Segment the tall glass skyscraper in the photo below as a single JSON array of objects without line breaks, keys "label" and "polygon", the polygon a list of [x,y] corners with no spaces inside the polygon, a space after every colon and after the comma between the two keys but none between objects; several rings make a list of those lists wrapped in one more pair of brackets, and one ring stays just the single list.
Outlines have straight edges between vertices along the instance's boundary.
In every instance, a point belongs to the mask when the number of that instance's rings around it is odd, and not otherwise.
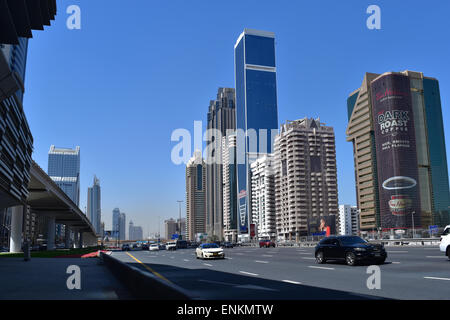
[{"label": "tall glass skyscraper", "polygon": [[78,145],[74,151],[73,149],[57,148],[53,145],[49,149],[48,168],[48,174],[51,178],[71,199],[79,207],[80,189],[80,148]]},{"label": "tall glass skyscraper", "polygon": [[275,53],[275,33],[249,29],[245,29],[238,39],[235,48],[235,77],[236,99],[237,157],[238,168],[237,166],[239,230],[240,235],[248,234],[250,221],[249,216],[250,193],[249,186],[250,163],[256,159],[258,154],[271,153],[275,136],[278,126],[277,97]]},{"label": "tall glass skyscraper", "polygon": [[[27,59],[28,45],[28,38],[18,38],[19,44],[15,45],[8,45],[0,44],[0,49],[2,50],[7,62],[10,65],[11,71],[15,72],[19,75],[23,84],[25,81],[26,63]],[[20,89],[16,94],[18,99],[22,102],[24,92]]]},{"label": "tall glass skyscraper", "polygon": [[94,176],[93,186],[88,188],[87,207],[87,215],[93,226],[97,234],[100,234],[101,224],[101,193],[100,182],[98,178]]}]

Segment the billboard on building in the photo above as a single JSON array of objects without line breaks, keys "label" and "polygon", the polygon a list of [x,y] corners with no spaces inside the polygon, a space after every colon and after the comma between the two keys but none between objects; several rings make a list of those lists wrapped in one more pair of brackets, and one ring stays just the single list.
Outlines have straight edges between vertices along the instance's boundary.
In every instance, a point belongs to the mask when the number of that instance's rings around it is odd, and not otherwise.
[{"label": "billboard on building", "polygon": [[371,83],[372,105],[372,110],[375,138],[378,179],[380,207],[380,217],[382,229],[407,228],[412,227],[412,216],[414,212],[415,226],[421,226],[420,215],[420,204],[418,180],[418,166],[416,148],[415,131],[409,77],[398,74],[387,74],[376,79]]},{"label": "billboard on building", "polygon": [[309,219],[308,228],[308,235],[313,236],[324,236],[335,235],[336,233],[336,216],[334,215],[328,215],[330,216],[314,217]]}]

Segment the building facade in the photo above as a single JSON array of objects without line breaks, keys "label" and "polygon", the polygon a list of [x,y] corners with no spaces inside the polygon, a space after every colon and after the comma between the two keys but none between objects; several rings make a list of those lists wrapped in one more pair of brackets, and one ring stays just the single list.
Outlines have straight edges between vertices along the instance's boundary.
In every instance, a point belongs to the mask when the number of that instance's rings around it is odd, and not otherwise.
[{"label": "building facade", "polygon": [[275,35],[271,32],[245,29],[238,39],[235,46],[235,77],[236,99],[237,159],[238,166],[237,171],[238,195],[239,233],[242,239],[248,238],[251,217],[250,180],[250,163],[258,158],[258,153],[272,153],[273,139],[276,134],[278,127],[277,94],[275,54]]},{"label": "building facade", "polygon": [[128,239],[132,241],[143,240],[143,230],[141,226],[135,226],[133,222],[130,219],[129,228],[129,234]]},{"label": "building facade", "polygon": [[206,233],[206,205],[205,201],[206,193],[205,188],[206,176],[206,166],[200,151],[196,151],[193,156],[189,161],[186,167],[186,209],[187,231],[187,240],[195,241],[197,233]]},{"label": "building facade", "polygon": [[165,227],[165,236],[167,240],[173,239],[172,238],[173,235],[177,234],[177,222],[175,219],[171,218],[172,219],[166,220],[164,221]]},{"label": "building facade", "polygon": [[126,222],[126,217],[125,213],[120,212],[120,208],[115,208],[114,210],[113,208],[112,225],[112,237],[119,240],[125,240],[126,238],[125,230]]},{"label": "building facade", "polygon": [[232,88],[219,88],[216,100],[211,100],[207,117],[207,147],[206,170],[206,206],[207,210],[206,223],[206,234],[217,236],[221,241],[223,238],[223,184],[222,144],[222,138],[227,135],[227,131],[235,131],[235,90]]},{"label": "building facade", "polygon": [[[314,234],[313,229],[318,229],[316,225],[321,221],[331,221],[330,224],[336,223],[330,217],[335,218],[338,212],[338,197],[335,142],[334,128],[326,126],[317,119],[304,118],[296,121],[289,121],[281,126],[279,135],[275,139],[275,150],[274,155],[277,167],[275,180],[276,206],[276,217],[277,235],[280,240],[299,240],[299,237]],[[336,228],[332,224],[331,229]]]},{"label": "building facade", "polygon": [[236,160],[236,135],[232,134],[222,138],[223,176],[223,225],[223,236],[226,241],[237,242],[238,235],[237,192]]},{"label": "building facade", "polygon": [[[410,229],[414,223],[416,228],[426,228],[430,225],[444,226],[450,222],[449,211],[450,202],[448,173],[442,112],[438,79],[426,77],[420,72],[405,71],[380,74],[366,73],[360,88],[351,93],[347,101],[348,123],[346,134],[347,140],[353,144],[357,201],[360,212],[360,231],[381,230],[390,230],[398,228]],[[406,177],[405,181],[400,181],[400,177]]]},{"label": "building facade", "polygon": [[359,235],[359,224],[360,226],[359,217],[359,211],[357,206],[345,205],[339,205],[339,213],[337,230],[339,235]]},{"label": "building facade", "polygon": [[87,203],[87,215],[93,226],[97,234],[101,234],[101,193],[100,182],[98,178],[94,176],[93,186],[88,188]]},{"label": "building facade", "polygon": [[80,192],[80,147],[78,146],[74,149],[60,148],[56,148],[53,144],[50,148],[48,155],[48,174],[51,178],[69,197],[77,206],[79,206]]},{"label": "building facade", "polygon": [[276,228],[275,187],[275,166],[274,159],[272,154],[267,154],[259,158],[251,164],[251,181],[252,217],[252,222],[255,226],[258,239],[270,239],[275,240],[277,235]]}]

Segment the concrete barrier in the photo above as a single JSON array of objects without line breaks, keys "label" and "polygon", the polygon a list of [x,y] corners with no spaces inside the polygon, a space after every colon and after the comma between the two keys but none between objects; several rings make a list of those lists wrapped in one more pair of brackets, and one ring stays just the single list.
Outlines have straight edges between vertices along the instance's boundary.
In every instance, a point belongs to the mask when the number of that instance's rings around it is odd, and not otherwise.
[{"label": "concrete barrier", "polygon": [[141,270],[135,267],[129,265],[111,256],[101,252],[100,257],[105,264],[125,287],[130,291],[131,295],[137,299],[154,300],[191,300],[187,291],[167,281],[160,279],[152,274]]}]

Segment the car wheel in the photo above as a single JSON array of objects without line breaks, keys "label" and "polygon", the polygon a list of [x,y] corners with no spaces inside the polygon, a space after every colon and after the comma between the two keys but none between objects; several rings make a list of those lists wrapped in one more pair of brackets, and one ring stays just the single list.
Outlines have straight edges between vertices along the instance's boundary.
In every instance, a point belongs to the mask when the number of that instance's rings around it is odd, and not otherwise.
[{"label": "car wheel", "polygon": [[447,254],[448,259],[450,259],[450,246],[448,246],[446,252],[446,256]]},{"label": "car wheel", "polygon": [[356,258],[354,254],[355,253],[350,252],[346,254],[346,258],[345,258],[347,265],[352,266],[354,266],[356,263]]},{"label": "car wheel", "polygon": [[322,264],[326,262],[325,261],[324,256],[322,251],[318,251],[316,254],[316,261],[318,264]]}]

